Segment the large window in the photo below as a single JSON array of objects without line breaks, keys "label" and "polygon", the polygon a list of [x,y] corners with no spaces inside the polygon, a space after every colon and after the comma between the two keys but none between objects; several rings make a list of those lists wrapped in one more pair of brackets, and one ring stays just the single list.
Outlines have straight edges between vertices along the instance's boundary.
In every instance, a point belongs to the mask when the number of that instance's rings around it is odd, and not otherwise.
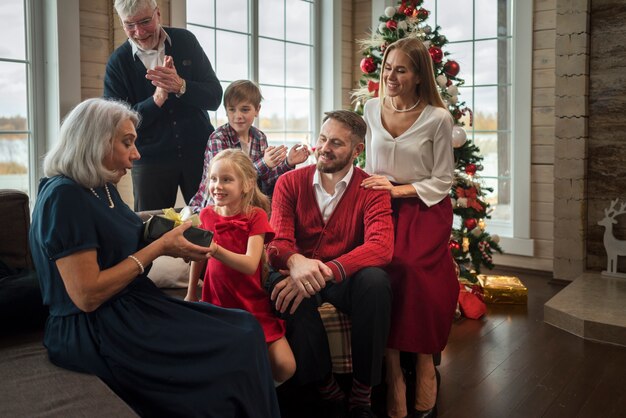
[{"label": "large window", "polygon": [[[225,89],[230,82],[239,79],[249,79],[258,83],[264,98],[257,123],[259,128],[266,134],[271,145],[285,144],[289,146],[299,143],[309,143],[313,142],[314,110],[314,39],[315,5],[313,0],[187,0],[187,27],[197,36]],[[226,123],[226,114],[222,105],[212,116],[212,121],[216,127]]]},{"label": "large window", "polygon": [[505,240],[503,247],[508,252],[529,255],[533,247],[523,240],[529,238],[529,217],[530,115],[530,33],[532,2],[504,0],[425,0],[423,7],[432,12],[429,20],[442,27],[441,31],[449,40],[446,50],[461,67],[460,77],[465,80],[465,85],[459,89],[460,98],[473,110],[473,125],[469,126],[469,115],[465,121],[467,134],[482,151],[484,169],[480,174],[486,186],[493,188],[487,199],[493,210],[488,225],[489,232],[501,234]]},{"label": "large window", "polygon": [[28,46],[27,29],[27,6],[25,0],[3,0],[0,6],[0,15],[3,23],[0,27],[0,39],[4,40],[0,49],[0,108],[0,188],[10,188],[29,192],[29,146],[32,136],[29,120],[29,90],[31,67],[31,52]]}]

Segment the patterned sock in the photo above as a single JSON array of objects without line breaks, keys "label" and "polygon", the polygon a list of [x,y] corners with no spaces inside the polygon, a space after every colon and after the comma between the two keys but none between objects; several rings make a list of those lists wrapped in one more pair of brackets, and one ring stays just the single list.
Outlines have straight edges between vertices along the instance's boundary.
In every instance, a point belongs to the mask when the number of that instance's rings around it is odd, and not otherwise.
[{"label": "patterned sock", "polygon": [[322,400],[341,400],[345,398],[345,396],[343,392],[339,386],[333,374],[331,373],[328,378],[324,380],[322,384],[318,386],[318,390]]},{"label": "patterned sock", "polygon": [[349,400],[349,410],[357,406],[371,406],[371,386],[366,385],[360,382],[355,379],[353,379],[351,392]]}]

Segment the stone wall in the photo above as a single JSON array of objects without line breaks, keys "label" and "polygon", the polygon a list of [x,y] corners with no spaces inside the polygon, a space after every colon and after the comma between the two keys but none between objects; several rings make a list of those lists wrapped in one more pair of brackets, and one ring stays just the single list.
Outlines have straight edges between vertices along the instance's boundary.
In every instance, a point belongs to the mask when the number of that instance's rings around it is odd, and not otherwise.
[{"label": "stone wall", "polygon": [[[587,176],[587,269],[592,270],[606,270],[606,255],[603,243],[604,228],[596,224],[604,215],[604,209],[609,207],[612,199],[626,199],[626,48],[626,27],[623,22],[626,17],[626,4],[621,0],[591,0],[590,16],[589,117],[589,130]],[[613,234],[619,239],[626,240],[626,214],[616,218],[618,222],[613,228]],[[620,271],[626,272],[626,256],[618,264]]]}]

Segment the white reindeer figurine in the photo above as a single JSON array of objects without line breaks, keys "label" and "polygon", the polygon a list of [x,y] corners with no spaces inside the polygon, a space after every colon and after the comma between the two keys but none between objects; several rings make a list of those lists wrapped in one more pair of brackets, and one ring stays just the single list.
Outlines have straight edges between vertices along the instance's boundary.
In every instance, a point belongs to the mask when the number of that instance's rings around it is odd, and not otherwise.
[{"label": "white reindeer figurine", "polygon": [[626,202],[620,204],[619,211],[615,208],[619,200],[620,199],[614,199],[608,209],[604,209],[605,215],[597,224],[605,227],[603,241],[607,255],[607,271],[603,271],[602,274],[608,276],[626,278],[626,274],[617,272],[618,256],[626,256],[626,241],[616,239],[613,233],[613,225],[617,223],[616,216],[626,213]]}]

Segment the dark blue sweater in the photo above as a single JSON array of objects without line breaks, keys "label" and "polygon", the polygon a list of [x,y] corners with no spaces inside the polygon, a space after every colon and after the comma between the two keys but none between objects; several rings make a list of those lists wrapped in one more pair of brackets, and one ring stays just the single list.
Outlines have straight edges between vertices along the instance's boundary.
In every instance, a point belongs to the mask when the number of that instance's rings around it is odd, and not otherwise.
[{"label": "dark blue sweater", "polygon": [[222,96],[222,88],[208,59],[194,35],[189,30],[174,28],[164,28],[172,41],[171,45],[165,41],[165,54],[172,56],[178,75],[186,80],[186,92],[180,99],[171,93],[161,109],[155,104],[152,97],[156,88],[145,76],[147,70],[139,58],[134,56],[128,40],[113,52],[107,64],[104,83],[104,97],[120,99],[129,103],[143,117],[137,132],[137,145],[142,158],[134,163],[138,165],[159,163],[176,158],[188,160],[196,160],[203,155],[209,137],[214,129],[209,120],[208,110],[215,110],[219,107]]}]

